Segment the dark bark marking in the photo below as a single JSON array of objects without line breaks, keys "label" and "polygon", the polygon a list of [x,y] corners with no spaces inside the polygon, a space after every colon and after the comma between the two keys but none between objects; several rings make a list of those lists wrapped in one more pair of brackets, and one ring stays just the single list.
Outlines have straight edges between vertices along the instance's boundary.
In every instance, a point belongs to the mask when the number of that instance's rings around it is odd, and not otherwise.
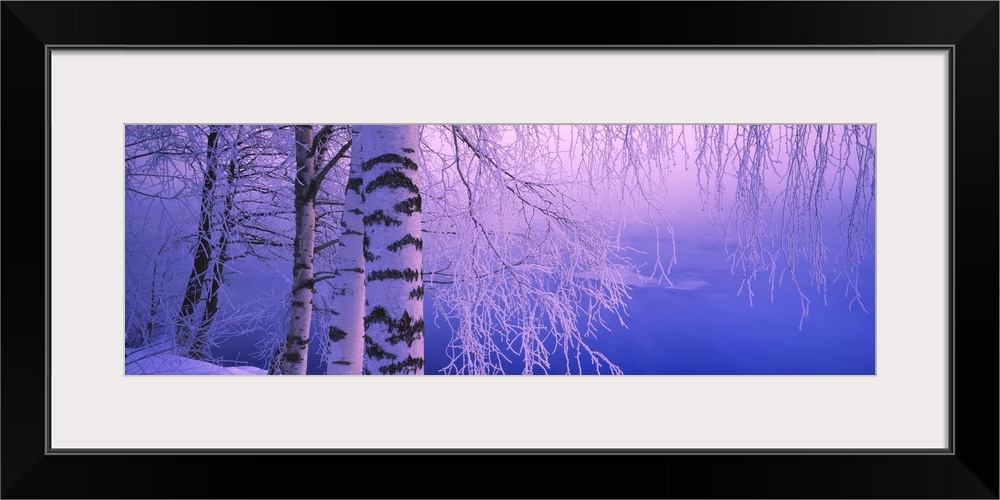
[{"label": "dark bark marking", "polygon": [[335,342],[339,342],[347,337],[347,332],[339,328],[334,326],[330,326],[328,335],[331,341]]},{"label": "dark bark marking", "polygon": [[370,314],[365,317],[364,322],[366,331],[372,325],[378,323],[386,325],[387,330],[390,335],[386,340],[393,345],[405,341],[408,347],[412,347],[413,341],[422,337],[424,330],[424,322],[422,318],[415,320],[406,310],[398,320],[391,317],[388,313],[385,308],[380,306],[373,309]]},{"label": "dark bark marking", "polygon": [[384,188],[402,188],[414,194],[419,194],[419,189],[416,185],[406,174],[399,170],[390,170],[381,174],[364,188],[364,192],[369,194],[377,189]]},{"label": "dark bark marking", "polygon": [[366,262],[372,262],[377,260],[379,257],[369,251],[369,238],[366,233],[363,237],[363,255]]},{"label": "dark bark marking", "polygon": [[346,185],[346,190],[355,192],[356,193],[361,194],[361,188],[363,184],[363,179],[359,177],[350,177]]},{"label": "dark bark marking", "polygon": [[386,249],[393,252],[397,252],[403,247],[407,245],[413,245],[417,251],[422,250],[422,239],[413,237],[411,234],[406,234],[404,237],[389,245]]},{"label": "dark bark marking", "polygon": [[393,210],[398,213],[402,213],[408,215],[415,213],[421,212],[422,206],[421,208],[422,202],[421,197],[418,195],[398,203],[393,206]]},{"label": "dark bark marking", "polygon": [[405,340],[407,347],[412,347],[412,343],[423,336],[424,328],[424,323],[423,319],[413,319],[405,310],[402,317],[392,325],[391,324],[389,330],[391,334],[395,329],[395,333],[386,339],[389,343],[394,345]]},{"label": "dark bark marking", "polygon": [[[309,289],[315,292],[315,283],[316,283],[315,279],[309,279],[303,281],[293,289],[293,293],[305,289]],[[304,306],[303,302],[300,301],[298,302]],[[293,307],[295,304],[293,301]]]},{"label": "dark bark marking", "polygon": [[361,166],[361,170],[364,172],[371,170],[375,165],[383,163],[397,164],[405,168],[416,171],[418,168],[417,164],[413,161],[406,157],[395,153],[387,153],[365,161]]},{"label": "dark bark marking", "polygon": [[388,227],[395,226],[399,226],[403,223],[401,221],[385,214],[382,210],[374,210],[371,214],[364,217],[363,222],[366,227],[376,225],[376,224]]},{"label": "dark bark marking", "polygon": [[416,373],[424,367],[424,360],[423,358],[408,356],[406,360],[393,363],[379,368],[380,373],[384,375],[393,375],[399,373]]},{"label": "dark bark marking", "polygon": [[365,353],[368,358],[377,360],[390,359],[396,359],[397,356],[385,350],[367,336],[364,337],[365,347]]},{"label": "dark bark marking", "polygon": [[421,271],[407,268],[403,270],[393,269],[378,270],[370,272],[367,277],[367,281],[379,281],[389,279],[402,279],[411,282],[423,277]]}]

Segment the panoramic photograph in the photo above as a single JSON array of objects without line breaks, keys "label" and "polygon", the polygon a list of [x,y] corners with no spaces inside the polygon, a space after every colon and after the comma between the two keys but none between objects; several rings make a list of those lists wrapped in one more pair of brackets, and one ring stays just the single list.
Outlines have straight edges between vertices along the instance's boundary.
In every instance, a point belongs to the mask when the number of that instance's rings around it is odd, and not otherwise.
[{"label": "panoramic photograph", "polygon": [[876,371],[875,195],[876,127],[872,124],[312,124],[129,124],[124,126],[124,374],[142,375],[874,375]]}]

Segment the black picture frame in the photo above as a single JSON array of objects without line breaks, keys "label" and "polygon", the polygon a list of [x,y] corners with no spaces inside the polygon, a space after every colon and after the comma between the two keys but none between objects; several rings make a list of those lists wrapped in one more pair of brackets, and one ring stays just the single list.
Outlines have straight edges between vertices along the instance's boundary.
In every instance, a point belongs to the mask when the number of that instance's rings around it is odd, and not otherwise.
[{"label": "black picture frame", "polygon": [[[488,497],[889,498],[998,498],[997,316],[991,307],[980,308],[970,301],[986,297],[989,305],[997,289],[993,281],[983,285],[982,276],[997,276],[995,254],[998,190],[998,83],[1000,2],[855,2],[557,3],[544,8],[535,3],[425,4],[285,2],[6,2],[2,3],[2,154],[6,239],[1,250],[9,270],[31,270],[27,278],[9,273],[0,352],[2,375],[2,497],[7,498],[174,497],[304,498],[309,497]],[[950,128],[952,135],[950,254],[951,447],[947,453],[683,453],[675,454],[547,452],[371,452],[346,455],[287,453],[117,453],[92,455],[47,453],[47,337],[49,320],[47,138],[47,46],[168,46],[217,47],[332,46],[510,46],[514,43],[537,47],[556,45],[603,47],[729,46],[752,47],[950,47],[952,104]],[[455,22],[443,12],[460,7],[468,21]],[[388,471],[418,478],[399,481],[379,479]],[[571,10],[572,17],[552,18],[543,13]],[[337,29],[323,29],[317,22],[334,19]]]}]

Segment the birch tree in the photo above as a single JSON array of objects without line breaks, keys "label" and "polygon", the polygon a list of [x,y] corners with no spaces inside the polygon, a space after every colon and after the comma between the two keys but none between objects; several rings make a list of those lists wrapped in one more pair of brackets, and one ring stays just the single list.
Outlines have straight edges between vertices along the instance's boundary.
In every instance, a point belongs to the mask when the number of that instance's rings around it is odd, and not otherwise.
[{"label": "birch tree", "polygon": [[296,170],[295,187],[295,233],[293,257],[293,274],[291,298],[290,325],[283,354],[282,374],[305,374],[313,303],[313,257],[315,234],[315,205],[308,192],[311,188],[315,174],[312,126],[296,125],[295,130]]},{"label": "birch tree", "polygon": [[[135,281],[127,283],[127,297],[144,295],[144,305],[127,304],[127,318],[144,320],[143,345],[152,342],[154,336],[167,335],[177,354],[196,359],[205,358],[220,336],[236,336],[274,314],[275,307],[254,309],[252,304],[230,304],[225,310],[225,319],[219,324],[232,261],[249,258],[261,263],[291,258],[292,236],[284,233],[286,213],[293,213],[292,201],[282,201],[279,188],[288,155],[281,127],[263,125],[161,126],[131,125],[126,127],[125,170],[126,187],[127,271]],[[150,266],[136,265],[148,259]]]},{"label": "birch tree", "polygon": [[232,216],[238,172],[235,160],[230,159],[226,170],[229,185],[224,196],[224,204],[221,216],[221,227],[217,242],[214,246],[216,254],[206,277],[207,281],[207,293],[204,310],[190,349],[188,354],[194,359],[201,359],[204,355],[209,343],[208,335],[218,314],[220,295],[226,272],[226,263],[232,258],[229,253],[231,236],[234,231],[235,221]]},{"label": "birch tree", "polygon": [[210,126],[206,137],[205,160],[205,173],[202,186],[197,241],[194,247],[194,255],[192,269],[186,285],[182,303],[177,316],[177,330],[176,337],[179,348],[188,355],[198,358],[204,353],[195,350],[195,343],[202,343],[198,336],[198,326],[195,322],[195,309],[202,296],[202,290],[207,280],[207,274],[211,257],[211,232],[212,206],[215,194],[215,185],[219,175],[219,168],[216,149],[219,136],[218,126]]},{"label": "birch tree", "polygon": [[358,128],[351,128],[352,141],[351,160],[348,179],[345,186],[344,207],[336,255],[333,266],[332,292],[334,308],[328,329],[327,373],[331,375],[358,375],[362,373],[365,342],[365,308],[366,288],[365,259],[363,244],[365,236],[364,216],[362,201],[363,180],[361,162],[365,155],[362,141],[358,139]]},{"label": "birch tree", "polygon": [[355,159],[359,163],[362,177],[362,194],[364,235],[362,245],[365,262],[365,294],[364,338],[368,373],[382,375],[405,374],[424,374],[424,333],[421,210],[422,203],[417,164],[419,143],[418,127],[414,125],[382,126],[367,125],[359,127],[358,140],[361,145]]},{"label": "birch tree", "polygon": [[[231,211],[234,178],[236,174],[235,160],[232,155],[224,156],[230,147],[223,136],[226,126],[213,125],[205,128],[159,126],[151,127],[127,126],[126,175],[128,184],[132,191],[148,199],[175,200],[181,197],[187,186],[190,175],[177,167],[178,162],[202,173],[198,199],[197,222],[192,252],[193,259],[174,324],[174,342],[179,353],[197,359],[203,357],[208,344],[207,332],[215,318],[218,308],[218,297],[222,279],[228,235],[232,228]],[[156,293],[159,261],[154,261],[152,293]],[[163,303],[163,299],[153,296],[150,301],[157,306],[150,308],[151,314],[155,313]],[[217,209],[221,198],[226,198],[220,219]],[[206,306],[199,317],[197,306],[204,301]]]},{"label": "birch tree", "polygon": [[281,374],[303,375],[307,372],[308,350],[313,313],[313,295],[315,291],[314,258],[317,219],[316,208],[316,196],[324,179],[345,155],[351,144],[348,140],[320,171],[316,169],[317,152],[325,145],[333,131],[332,126],[324,126],[314,138],[312,125],[296,125],[295,130],[295,145],[296,171],[294,189],[295,219],[295,234],[293,255],[290,324],[282,355]]},{"label": "birch tree", "polygon": [[[414,373],[383,364],[386,359],[420,359],[416,352],[389,352],[377,338],[396,335],[406,339],[408,324],[422,328],[421,307],[384,313],[386,301],[414,305],[424,297],[423,272],[418,273],[413,260],[425,243],[421,233],[429,238],[433,268],[430,274],[435,296],[435,314],[457,324],[449,351],[453,361],[445,370],[452,373],[503,373],[511,355],[520,357],[524,373],[550,372],[553,349],[562,355],[565,373],[582,372],[584,363],[606,373],[621,373],[616,365],[588,345],[599,329],[608,329],[608,319],[621,323],[627,292],[616,266],[629,264],[621,255],[626,250],[615,234],[615,220],[585,205],[599,198],[609,171],[599,156],[618,152],[618,143],[583,155],[593,162],[566,166],[563,147],[572,145],[553,127],[424,126],[407,128],[422,135],[421,145],[397,146],[385,135],[373,134],[355,142],[355,158],[365,169],[375,157],[389,158],[402,169],[367,171],[362,182],[364,212],[367,307],[365,321],[366,360],[370,367],[388,373]],[[431,212],[426,223],[393,233],[384,228],[397,228],[399,211],[420,213],[429,198]],[[418,151],[422,160],[434,165],[433,171],[418,169],[404,158],[385,156],[403,150],[407,155]],[[373,288],[389,278],[395,286],[373,300]],[[424,190],[398,173],[413,172],[426,183]],[[369,193],[384,184],[394,186],[375,202]],[[641,148],[625,144],[634,150],[627,166],[636,170]],[[351,358],[334,348],[334,360],[343,362]],[[335,321],[356,321],[356,315],[338,315]],[[346,331],[331,329],[332,338],[346,338]],[[343,373],[340,368],[328,363],[328,373]],[[389,256],[399,259],[391,266],[385,263]],[[367,151],[373,141],[382,149]],[[409,279],[415,280],[412,287],[400,286]],[[575,167],[593,168],[588,175]],[[358,283],[343,290],[360,290]],[[409,257],[398,251],[411,249]]]},{"label": "birch tree", "polygon": [[[227,263],[234,258],[254,254],[254,244],[274,245],[273,237],[263,238],[253,236],[253,230],[260,231],[260,222],[237,205],[237,197],[242,197],[241,204],[246,203],[248,195],[254,195],[266,188],[273,162],[269,157],[275,157],[279,163],[284,163],[284,155],[273,145],[274,128],[265,126],[241,126],[216,125],[207,127],[203,182],[196,242],[192,267],[178,316],[178,324],[175,336],[182,353],[193,359],[203,359],[212,345],[213,326],[220,308],[220,296],[227,273]],[[244,182],[245,177],[259,177],[254,181]],[[258,226],[247,226],[247,221]]]}]

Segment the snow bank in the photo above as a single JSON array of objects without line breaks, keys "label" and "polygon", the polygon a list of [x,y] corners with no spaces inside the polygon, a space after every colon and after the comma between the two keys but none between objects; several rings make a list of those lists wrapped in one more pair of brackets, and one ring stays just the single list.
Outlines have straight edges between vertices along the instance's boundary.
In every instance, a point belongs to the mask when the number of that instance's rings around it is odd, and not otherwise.
[{"label": "snow bank", "polygon": [[125,375],[266,375],[266,370],[251,366],[225,367],[204,361],[192,359],[168,353],[158,352],[154,349],[144,349],[126,354],[125,365]]}]

